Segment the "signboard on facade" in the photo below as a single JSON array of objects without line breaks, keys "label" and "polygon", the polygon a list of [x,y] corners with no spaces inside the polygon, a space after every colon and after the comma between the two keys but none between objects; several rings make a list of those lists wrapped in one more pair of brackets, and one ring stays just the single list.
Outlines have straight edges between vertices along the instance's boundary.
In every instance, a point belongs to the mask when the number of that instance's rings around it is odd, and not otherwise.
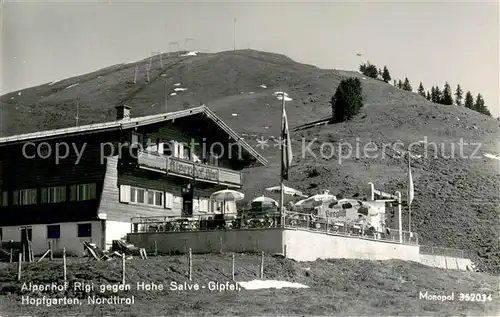
[{"label": "signboard on facade", "polygon": [[213,181],[218,182],[218,169],[207,166],[192,164],[194,163],[189,163],[178,160],[168,159],[168,170],[174,173],[187,176],[194,177],[198,179]]}]

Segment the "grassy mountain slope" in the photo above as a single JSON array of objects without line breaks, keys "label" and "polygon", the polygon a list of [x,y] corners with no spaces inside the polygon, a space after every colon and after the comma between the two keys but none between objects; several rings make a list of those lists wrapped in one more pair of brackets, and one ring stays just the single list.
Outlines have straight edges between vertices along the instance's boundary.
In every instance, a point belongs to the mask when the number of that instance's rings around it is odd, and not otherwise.
[{"label": "grassy mountain slope", "polygon": [[[353,76],[362,78],[365,102],[362,113],[350,122],[317,126],[293,131],[294,160],[289,185],[310,193],[325,189],[338,193],[363,196],[365,183],[372,181],[376,188],[388,192],[401,191],[405,200],[407,160],[400,155],[402,149],[411,143],[425,140],[436,143],[437,150],[430,144],[420,143],[412,148],[412,154],[424,156],[411,161],[416,196],[412,205],[412,230],[419,232],[421,244],[470,249],[478,256],[478,264],[489,271],[500,272],[499,226],[500,204],[500,160],[484,157],[486,153],[500,155],[500,130],[498,121],[465,108],[433,104],[417,94],[403,91],[381,81],[364,77],[356,72],[325,70],[295,62],[285,56],[249,50],[183,57],[163,57],[163,70],[158,58],[153,60],[150,75],[150,83],[146,81],[146,60],[136,63],[116,65],[96,72],[7,94],[1,97],[2,115],[0,128],[3,136],[75,125],[76,105],[78,100],[80,124],[85,124],[113,120],[115,116],[114,105],[125,103],[132,107],[132,116],[148,115],[164,111],[165,79],[167,83],[169,112],[204,103],[252,144],[257,145],[256,138],[269,139],[270,146],[261,150],[271,163],[267,168],[256,168],[245,172],[245,192],[248,198],[261,193],[266,186],[277,185],[279,178],[279,150],[271,138],[279,136],[281,104],[272,93],[285,90],[293,100],[286,103],[290,128],[295,128],[331,116],[331,109],[328,103],[342,77]],[[348,143],[355,151],[357,143],[361,151],[368,142],[375,150],[339,160],[339,145],[346,149]],[[133,84],[136,65],[140,67],[137,83]],[[462,139],[467,144],[462,151],[457,143]],[[302,151],[316,138],[309,148],[313,151]],[[174,92],[175,87],[188,89]]]},{"label": "grassy mountain slope", "polygon": [[[203,316],[212,315],[233,316],[248,316],[263,315],[267,316],[348,315],[390,316],[398,315],[453,316],[496,316],[500,310],[498,298],[500,291],[496,277],[482,273],[454,271],[427,267],[417,263],[399,261],[325,260],[298,263],[287,259],[266,256],[264,263],[264,279],[296,282],[310,287],[306,289],[266,289],[216,292],[205,289],[186,291],[173,291],[169,289],[172,280],[178,283],[189,282],[186,276],[188,259],[185,255],[152,257],[147,260],[134,259],[126,262],[126,283],[130,283],[132,290],[126,291],[99,293],[100,285],[121,283],[121,260],[89,262],[85,259],[68,259],[68,280],[70,284],[68,293],[21,291],[22,282],[17,282],[16,264],[0,264],[0,311],[9,316],[17,315],[44,316]],[[204,255],[194,254],[193,259],[193,270],[192,283],[206,285],[210,282],[226,283],[231,281],[231,258],[230,254]],[[63,284],[62,259],[51,261],[45,260],[40,263],[25,263],[21,280],[37,284],[57,282]],[[235,280],[239,282],[259,279],[260,256],[255,254],[235,254]],[[21,305],[21,297],[26,295],[37,298],[44,296],[60,298],[81,298],[82,305],[44,307],[46,306]],[[128,297],[135,296],[135,305],[86,305],[87,295],[100,297],[117,296]],[[459,292],[491,294],[492,301],[478,302],[459,301]],[[453,301],[432,301],[419,298],[420,292],[439,295],[449,295],[455,293]],[[164,284],[164,291],[149,291],[137,290],[137,282]],[[94,283],[95,289],[87,293],[73,291],[72,282]]]}]

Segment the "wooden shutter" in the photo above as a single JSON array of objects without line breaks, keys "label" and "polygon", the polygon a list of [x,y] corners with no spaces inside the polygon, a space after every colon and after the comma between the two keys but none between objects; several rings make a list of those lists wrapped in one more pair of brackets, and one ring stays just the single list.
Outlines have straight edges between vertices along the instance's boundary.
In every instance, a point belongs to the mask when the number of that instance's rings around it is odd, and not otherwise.
[{"label": "wooden shutter", "polygon": [[165,192],[164,199],[165,202],[164,207],[167,209],[173,209],[173,194],[171,193]]},{"label": "wooden shutter", "polygon": [[158,153],[163,154],[164,154],[164,143],[160,142],[159,144],[158,142]]},{"label": "wooden shutter", "polygon": [[70,188],[70,201],[76,201],[77,199],[77,185],[71,185]]},{"label": "wooden shutter", "polygon": [[119,201],[123,203],[129,203],[130,201],[130,191],[131,193],[130,186],[128,185],[120,185],[120,190]]},{"label": "wooden shutter", "polygon": [[41,203],[48,203],[48,188],[41,188]]}]

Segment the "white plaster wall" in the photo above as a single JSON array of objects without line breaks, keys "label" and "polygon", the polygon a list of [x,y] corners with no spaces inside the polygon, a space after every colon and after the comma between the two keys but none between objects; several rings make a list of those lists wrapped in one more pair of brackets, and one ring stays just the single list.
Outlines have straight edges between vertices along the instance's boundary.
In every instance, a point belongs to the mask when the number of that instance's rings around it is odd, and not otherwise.
[{"label": "white plaster wall", "polygon": [[402,244],[348,237],[329,235],[299,230],[285,230],[283,240],[286,247],[286,253],[287,257],[300,261],[314,261],[318,259],[337,258],[356,259],[379,260],[399,259],[403,260],[419,262],[419,246]]},{"label": "white plaster wall", "polygon": [[126,240],[126,237],[129,232],[130,234],[131,228],[131,223],[129,222],[111,221],[106,221],[105,238],[106,249],[110,249],[112,245],[112,241],[115,240]]},{"label": "white plaster wall", "polygon": [[[48,242],[51,240],[53,252],[56,254],[62,253],[62,248],[66,248],[67,255],[74,255],[81,256],[83,253],[83,242],[95,243],[97,246],[101,247],[102,241],[102,226],[100,221],[91,221],[92,227],[91,231],[92,237],[81,238],[77,237],[77,224],[84,223],[90,223],[87,221],[83,222],[60,223],[46,224],[40,224],[20,226],[11,226],[3,227],[3,236],[2,241],[7,241],[11,240],[16,241],[21,241],[21,228],[26,227],[32,227],[32,245],[35,256],[41,255],[47,251],[48,247]],[[47,225],[60,225],[60,239],[47,239]]]}]

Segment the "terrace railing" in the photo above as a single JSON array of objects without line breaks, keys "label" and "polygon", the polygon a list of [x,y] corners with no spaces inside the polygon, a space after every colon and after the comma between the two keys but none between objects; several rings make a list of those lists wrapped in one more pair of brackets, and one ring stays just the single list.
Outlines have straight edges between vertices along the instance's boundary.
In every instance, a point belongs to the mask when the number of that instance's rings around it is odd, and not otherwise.
[{"label": "terrace railing", "polygon": [[451,248],[438,247],[421,245],[420,248],[420,253],[423,254],[434,255],[449,256],[449,257],[466,258],[471,259],[474,253],[470,250],[466,250]]},{"label": "terrace railing", "polygon": [[354,237],[373,240],[407,244],[418,245],[418,234],[406,231],[400,232],[394,229],[390,229],[384,232],[377,232],[366,228],[353,222],[333,222],[332,219],[320,218],[313,218],[310,214],[292,213],[286,213],[282,219],[280,213],[266,214],[259,212],[247,212],[238,214],[225,214],[223,219],[215,219],[221,214],[202,214],[187,218],[171,217],[162,217],[132,218],[131,233],[200,231],[205,230],[227,230],[250,229],[279,228],[291,228],[333,235]]}]

